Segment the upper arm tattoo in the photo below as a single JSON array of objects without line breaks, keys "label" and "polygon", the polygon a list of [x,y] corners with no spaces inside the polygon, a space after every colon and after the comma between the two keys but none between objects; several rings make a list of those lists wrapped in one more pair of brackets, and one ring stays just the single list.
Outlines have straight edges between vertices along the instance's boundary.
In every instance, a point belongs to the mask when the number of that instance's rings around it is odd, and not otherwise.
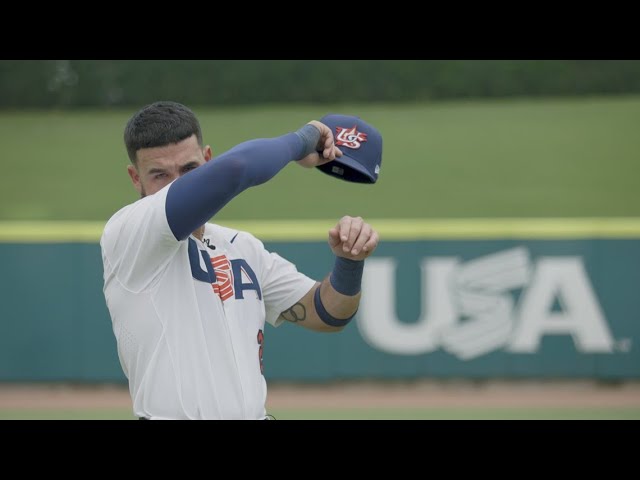
[{"label": "upper arm tattoo", "polygon": [[305,306],[301,303],[297,303],[289,309],[281,313],[281,316],[286,320],[293,323],[300,322],[306,319],[306,310]]}]

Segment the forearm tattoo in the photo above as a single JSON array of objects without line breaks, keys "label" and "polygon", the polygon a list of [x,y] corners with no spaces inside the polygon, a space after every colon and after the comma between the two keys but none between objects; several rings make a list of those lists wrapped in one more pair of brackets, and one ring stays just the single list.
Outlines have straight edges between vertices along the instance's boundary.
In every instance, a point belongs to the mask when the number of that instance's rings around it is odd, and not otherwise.
[{"label": "forearm tattoo", "polygon": [[300,322],[306,319],[306,310],[305,306],[301,303],[297,303],[287,310],[281,313],[281,316],[286,320],[293,323]]}]

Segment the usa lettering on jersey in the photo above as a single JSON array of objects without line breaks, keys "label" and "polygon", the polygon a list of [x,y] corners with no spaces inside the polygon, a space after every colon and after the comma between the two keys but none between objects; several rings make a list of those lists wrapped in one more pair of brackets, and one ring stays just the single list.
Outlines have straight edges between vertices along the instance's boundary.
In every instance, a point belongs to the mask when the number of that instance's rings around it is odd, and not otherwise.
[{"label": "usa lettering on jersey", "polygon": [[193,278],[200,281],[205,281],[210,283],[214,292],[220,297],[223,302],[234,296],[237,300],[245,299],[245,291],[253,291],[258,300],[262,301],[262,291],[256,274],[246,260],[241,258],[229,260],[225,253],[212,257],[205,251],[200,251],[193,240],[189,238],[189,259]]}]

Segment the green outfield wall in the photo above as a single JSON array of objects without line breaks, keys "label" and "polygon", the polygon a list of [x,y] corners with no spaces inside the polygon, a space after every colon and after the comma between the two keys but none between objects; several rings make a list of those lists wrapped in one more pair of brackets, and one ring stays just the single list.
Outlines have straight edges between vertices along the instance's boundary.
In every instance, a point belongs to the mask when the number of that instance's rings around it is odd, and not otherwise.
[{"label": "green outfield wall", "polygon": [[[265,330],[264,372],[268,379],[313,380],[368,378],[590,378],[614,380],[640,378],[640,219],[603,219],[507,220],[374,221],[381,233],[381,245],[365,266],[362,304],[354,322],[340,334],[317,334],[289,324]],[[50,224],[0,223],[0,293],[0,381],[125,381],[119,365],[110,321],[102,293],[102,265],[98,242],[100,224]],[[229,224],[249,230],[265,240],[266,247],[295,262],[300,270],[320,280],[332,266],[332,256],[324,239],[324,228],[330,221]]]}]

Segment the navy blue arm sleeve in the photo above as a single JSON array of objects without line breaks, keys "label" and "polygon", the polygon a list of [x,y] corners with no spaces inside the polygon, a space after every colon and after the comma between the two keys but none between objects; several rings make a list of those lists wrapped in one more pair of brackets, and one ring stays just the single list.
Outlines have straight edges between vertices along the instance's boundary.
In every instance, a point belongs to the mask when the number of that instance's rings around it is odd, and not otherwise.
[{"label": "navy blue arm sleeve", "polygon": [[183,240],[212,217],[235,196],[250,187],[264,183],[273,177],[291,161],[300,159],[304,152],[303,142],[297,134],[290,133],[277,138],[251,140],[240,144],[203,165],[179,178],[172,183],[167,194],[165,209],[169,226],[177,240]]}]

